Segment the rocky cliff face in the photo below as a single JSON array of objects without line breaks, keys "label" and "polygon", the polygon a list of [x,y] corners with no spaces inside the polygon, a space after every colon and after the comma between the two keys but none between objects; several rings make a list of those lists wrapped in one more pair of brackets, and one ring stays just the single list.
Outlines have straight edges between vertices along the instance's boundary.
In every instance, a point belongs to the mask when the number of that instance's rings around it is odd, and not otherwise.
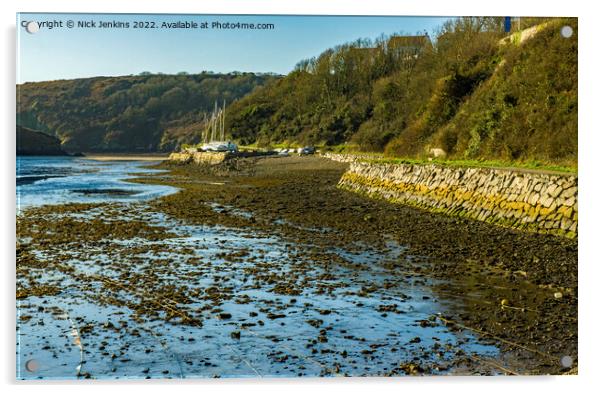
[{"label": "rocky cliff face", "polygon": [[62,150],[60,141],[56,138],[50,135],[24,127],[17,126],[16,130],[17,152],[16,150],[17,155],[68,155]]},{"label": "rocky cliff face", "polygon": [[578,211],[578,180],[576,176],[547,174],[485,168],[461,168],[432,165],[380,164],[361,162],[352,162],[349,169],[342,177],[339,183],[339,187],[389,201],[411,205],[433,211],[475,219],[513,228],[568,237],[572,238],[577,237]]}]

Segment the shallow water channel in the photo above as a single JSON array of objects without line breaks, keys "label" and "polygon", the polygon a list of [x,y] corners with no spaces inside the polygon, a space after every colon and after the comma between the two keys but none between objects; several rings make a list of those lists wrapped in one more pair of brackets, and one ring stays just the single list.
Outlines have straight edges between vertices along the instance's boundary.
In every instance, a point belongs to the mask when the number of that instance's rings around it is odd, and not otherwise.
[{"label": "shallow water channel", "polygon": [[[434,317],[452,305],[432,292],[433,279],[398,267],[415,262],[410,259],[399,262],[401,245],[389,243],[385,251],[358,244],[346,248],[328,249],[310,244],[294,244],[274,234],[215,226],[190,226],[153,211],[141,203],[113,203],[70,216],[79,220],[140,220],[165,229],[171,237],[157,240],[140,237],[125,240],[109,239],[97,242],[57,245],[34,252],[39,260],[61,260],[60,269],[47,269],[18,278],[25,286],[30,279],[59,288],[61,292],[41,297],[30,296],[18,301],[17,353],[17,377],[21,379],[250,377],[361,376],[453,373],[458,354],[473,354],[483,357],[497,357],[498,348],[479,343],[477,338],[461,331],[451,331]],[[389,261],[396,261],[396,270],[386,266]]]},{"label": "shallow water channel", "polygon": [[177,192],[177,188],[161,185],[151,185],[128,182],[126,180],[141,174],[149,174],[163,171],[147,167],[152,163],[140,161],[97,161],[80,157],[50,156],[18,156],[16,162],[16,212],[31,206],[36,206],[74,202],[88,203],[93,202],[118,201],[124,202],[149,200]]}]

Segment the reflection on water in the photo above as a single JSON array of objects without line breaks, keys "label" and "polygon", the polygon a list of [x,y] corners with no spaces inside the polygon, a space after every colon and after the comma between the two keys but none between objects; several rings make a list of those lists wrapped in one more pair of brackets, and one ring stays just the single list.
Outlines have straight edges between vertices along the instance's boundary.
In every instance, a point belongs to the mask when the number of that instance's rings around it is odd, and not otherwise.
[{"label": "reflection on water", "polygon": [[[497,356],[498,348],[481,344],[470,334],[458,332],[434,322],[433,315],[446,310],[447,304],[430,290],[432,279],[419,275],[409,274],[397,263],[398,271],[387,267],[387,262],[399,259],[400,245],[390,243],[388,251],[378,251],[369,247],[330,250],[309,244],[294,244],[272,234],[231,228],[187,225],[143,208],[138,203],[119,207],[118,219],[141,219],[151,224],[168,228],[175,237],[157,241],[145,239],[113,240],[77,247],[66,245],[61,249],[38,250],[37,257],[42,260],[60,257],[64,268],[46,272],[37,279],[62,288],[60,294],[43,297],[29,297],[19,302],[20,323],[18,327],[19,378],[77,378],[78,374],[95,378],[275,377],[402,374],[398,367],[408,363],[420,364],[433,374],[450,372],[458,351],[481,356]],[[174,308],[199,320],[198,324],[185,324],[175,315],[167,316]],[[71,331],[71,323],[77,326],[83,350],[83,362]],[[27,372],[25,365],[32,357],[41,366],[36,373]],[[100,208],[87,214],[89,219],[106,213]],[[140,311],[156,310],[155,314]]]},{"label": "reflection on water", "polygon": [[16,171],[17,212],[26,207],[73,202],[104,202],[111,201],[122,202],[146,200],[174,193],[177,189],[167,186],[130,183],[123,180],[134,177],[134,173],[150,173],[159,171],[147,168],[149,164],[141,161],[97,161],[76,157],[43,157],[17,156]]}]

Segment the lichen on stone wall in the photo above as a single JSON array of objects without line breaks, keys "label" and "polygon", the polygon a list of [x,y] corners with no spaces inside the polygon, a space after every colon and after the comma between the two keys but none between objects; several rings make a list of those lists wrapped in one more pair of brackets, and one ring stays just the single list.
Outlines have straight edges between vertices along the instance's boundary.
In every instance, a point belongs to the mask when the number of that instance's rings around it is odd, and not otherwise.
[{"label": "lichen on stone wall", "polygon": [[175,152],[170,154],[169,161],[177,162],[182,163],[189,163],[193,162],[197,164],[204,164],[215,165],[220,163],[227,159],[229,153],[225,152]]},{"label": "lichen on stone wall", "polygon": [[390,164],[370,163],[339,157],[341,161],[351,162],[349,169],[340,180],[338,186],[343,189],[361,193],[367,196],[418,207],[431,211],[483,221],[498,225],[524,230],[575,238],[578,233],[577,229],[578,223],[577,176],[549,174],[504,169],[447,167],[435,165]]}]

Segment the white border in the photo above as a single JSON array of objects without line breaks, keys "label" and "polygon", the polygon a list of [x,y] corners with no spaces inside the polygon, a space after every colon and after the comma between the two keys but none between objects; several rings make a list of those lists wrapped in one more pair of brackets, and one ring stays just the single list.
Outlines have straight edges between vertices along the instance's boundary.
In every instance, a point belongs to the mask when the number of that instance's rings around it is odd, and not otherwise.
[{"label": "white border", "polygon": [[[600,83],[601,20],[593,1],[557,1],[528,2],[524,0],[506,0],[497,2],[458,0],[372,0],[368,1],[342,0],[240,0],[220,1],[166,0],[162,1],[102,0],[71,1],[67,0],[22,0],[18,2],[0,2],[3,38],[1,117],[3,121],[1,162],[3,207],[0,219],[2,223],[3,277],[3,338],[1,350],[2,382],[8,390],[40,388],[50,392],[123,390],[152,392],[173,389],[184,391],[224,390],[242,392],[270,392],[344,389],[350,392],[371,390],[386,391],[415,390],[419,391],[458,392],[476,391],[499,392],[525,388],[538,391],[559,392],[598,390],[601,385],[597,379],[600,354],[599,316],[602,312],[599,299],[601,251],[596,245],[600,231],[597,227],[602,221],[600,210],[595,208],[602,190],[600,184],[602,129],[596,115],[600,112],[602,87]],[[579,21],[579,164],[581,217],[579,231],[579,377],[486,378],[445,377],[441,378],[361,379],[317,379],[253,381],[243,380],[152,382],[105,383],[63,385],[55,383],[18,383],[14,382],[15,368],[14,292],[15,196],[14,187],[15,155],[15,15],[16,11],[27,12],[92,12],[246,14],[416,15],[477,15],[578,16]]]}]

